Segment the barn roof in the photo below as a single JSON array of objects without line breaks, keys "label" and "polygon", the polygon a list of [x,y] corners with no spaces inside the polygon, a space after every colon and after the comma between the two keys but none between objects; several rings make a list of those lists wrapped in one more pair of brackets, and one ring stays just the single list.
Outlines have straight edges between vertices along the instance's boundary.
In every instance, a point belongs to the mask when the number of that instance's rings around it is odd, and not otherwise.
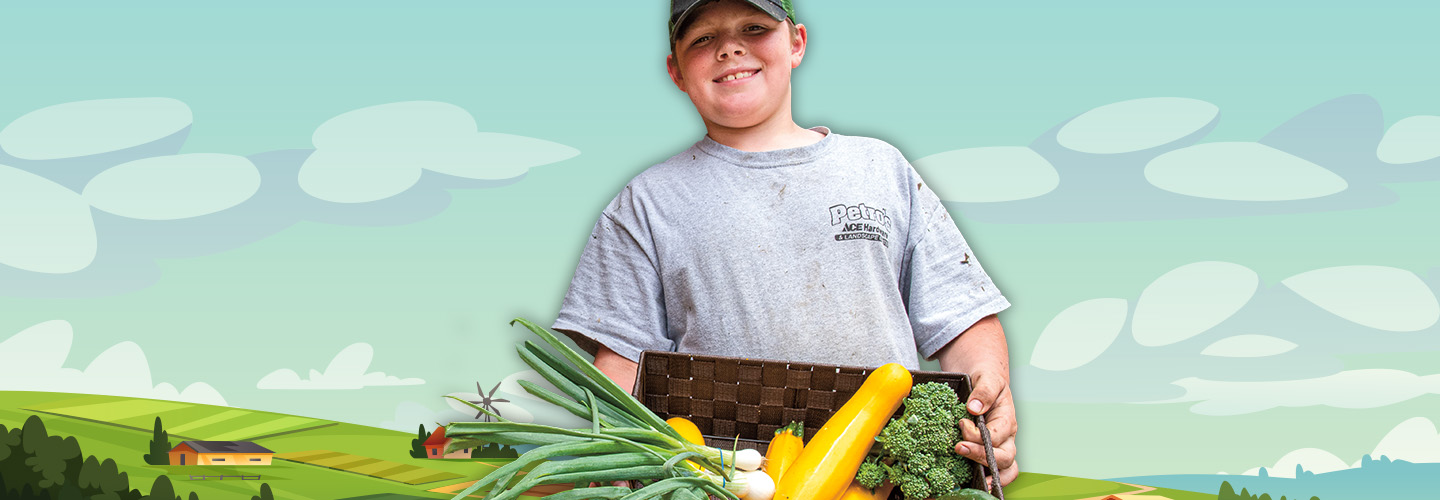
[{"label": "barn roof", "polygon": [[275,453],[250,441],[184,441],[180,444],[186,445],[193,449],[199,453]]},{"label": "barn roof", "polygon": [[445,433],[445,426],[438,426],[426,440],[423,444],[426,445],[444,445],[447,440]]}]

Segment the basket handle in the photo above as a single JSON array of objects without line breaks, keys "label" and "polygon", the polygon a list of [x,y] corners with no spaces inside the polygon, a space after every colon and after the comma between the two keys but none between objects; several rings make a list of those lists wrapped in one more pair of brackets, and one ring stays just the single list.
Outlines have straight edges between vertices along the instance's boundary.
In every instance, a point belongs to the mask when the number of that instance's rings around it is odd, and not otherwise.
[{"label": "basket handle", "polygon": [[989,492],[1000,500],[1004,500],[1003,490],[1001,486],[997,461],[995,457],[990,434],[987,427],[984,413],[977,416],[977,423],[983,439],[987,464],[982,467],[982,474],[991,477]]}]

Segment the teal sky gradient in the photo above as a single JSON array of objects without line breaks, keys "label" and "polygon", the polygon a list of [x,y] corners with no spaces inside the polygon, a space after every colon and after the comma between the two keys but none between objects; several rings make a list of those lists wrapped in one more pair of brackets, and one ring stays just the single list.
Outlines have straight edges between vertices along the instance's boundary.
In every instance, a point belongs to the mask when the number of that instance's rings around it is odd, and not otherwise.
[{"label": "teal sky gradient", "polygon": [[[374,1],[295,6],[271,1],[219,8],[172,1],[122,7],[0,7],[0,127],[45,106],[91,99],[168,96],[188,104],[195,118],[183,151],[247,155],[284,149],[310,149],[314,129],[340,113],[393,101],[432,100],[458,105],[474,115],[480,131],[523,135],[575,147],[580,156],[532,169],[515,184],[491,189],[451,189],[448,210],[407,225],[366,227],[303,221],[258,242],[210,255],[159,260],[159,282],[135,291],[95,298],[0,297],[0,340],[45,320],[62,319],[74,326],[75,340],[65,367],[79,368],[116,342],[134,341],[144,349],[156,382],[211,384],[233,405],[379,426],[407,400],[441,412],[443,394],[491,384],[524,368],[509,346],[527,335],[505,323],[518,315],[548,324],[559,306],[583,243],[602,206],[635,174],[698,140],[704,131],[691,106],[664,74],[663,2],[558,3],[430,2],[415,8]],[[879,8],[872,1],[797,2],[799,20],[809,27],[810,48],[793,81],[797,122],[887,140],[913,159],[960,148],[1029,145],[1052,128],[1099,105],[1146,97],[1188,97],[1220,107],[1218,126],[1200,142],[1253,141],[1311,107],[1344,95],[1368,94],[1382,105],[1386,127],[1409,115],[1440,115],[1437,19],[1440,9],[1427,2],[1380,2],[1376,5],[1226,1],[1183,7],[1124,1],[1018,6],[920,0]],[[1363,264],[1401,268],[1434,283],[1440,240],[1430,228],[1440,210],[1440,181],[1388,184],[1399,202],[1375,208],[1298,214],[1132,222],[1004,224],[952,214],[1014,307],[1002,315],[1010,340],[1022,424],[1021,463],[1026,471],[1094,477],[1229,472],[1270,465],[1290,450],[1317,446],[1353,463],[1405,418],[1440,414],[1440,399],[1432,394],[1373,409],[1290,408],[1226,417],[1197,415],[1181,404],[1084,404],[1027,400],[1025,367],[1041,331],[1062,309],[1087,299],[1115,297],[1131,300],[1164,272],[1196,261],[1229,261],[1257,271],[1263,288],[1298,273],[1326,267]],[[426,384],[345,391],[256,390],[256,381],[275,369],[321,370],[338,351],[356,341],[375,347],[370,371],[425,379]],[[1346,369],[1393,368],[1433,376],[1439,352],[1353,353],[1336,362]],[[1354,432],[1333,433],[1336,421],[1356,422]],[[1218,435],[1235,445],[1215,446]]]}]

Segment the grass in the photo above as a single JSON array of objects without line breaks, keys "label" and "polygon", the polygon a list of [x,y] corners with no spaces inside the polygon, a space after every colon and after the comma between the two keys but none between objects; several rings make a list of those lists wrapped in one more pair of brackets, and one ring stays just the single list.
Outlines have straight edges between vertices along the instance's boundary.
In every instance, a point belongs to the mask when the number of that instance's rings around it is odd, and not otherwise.
[{"label": "grass", "polygon": [[408,464],[400,463],[368,457],[321,450],[277,454],[274,458],[300,463],[313,465],[414,485],[424,484],[439,481],[457,479],[465,477],[459,474]]},{"label": "grass", "polygon": [[[1111,481],[1034,473],[1021,473],[1017,479],[1005,488],[1005,496],[1007,500],[1070,500],[1084,498],[1101,497],[1112,494],[1127,494],[1135,492],[1138,488],[1126,484]],[[1162,488],[1158,488],[1141,495],[1161,496],[1174,500],[1215,500],[1218,495]]]},{"label": "grass", "polygon": [[68,402],[64,399],[43,404],[23,407],[54,414],[106,422],[141,429],[152,429],[156,416],[166,423],[166,430],[174,435],[201,440],[246,440],[265,435],[324,425],[328,422],[311,418],[214,406],[155,400],[116,398],[97,401],[94,396],[85,396]]},{"label": "grass", "polygon": [[[476,461],[414,459],[407,456],[414,434],[267,412],[163,401],[57,393],[0,391],[0,424],[19,428],[31,415],[40,415],[50,435],[76,436],[84,454],[115,460],[120,469],[129,475],[131,487],[147,491],[157,476],[169,475],[182,499],[194,490],[204,500],[248,500],[259,493],[260,484],[268,482],[276,498],[291,500],[332,500],[345,497],[381,495],[397,499],[447,499],[453,496],[427,491],[449,478],[456,482],[472,480],[495,468]],[[197,434],[194,438],[272,432],[301,426],[298,432],[257,441],[260,445],[279,453],[321,449],[344,455],[361,455],[354,465],[369,473],[375,463],[388,462],[394,465],[376,471],[384,478],[277,459],[267,466],[152,466],[145,463],[155,415],[132,415],[143,408],[159,412],[167,430],[190,423],[186,432]],[[260,480],[223,479],[189,480],[190,475],[262,475]],[[109,422],[100,411],[118,409],[121,422]],[[172,434],[172,446],[182,440]],[[405,481],[431,483],[411,485]]]},{"label": "grass", "polygon": [[[0,391],[0,424],[18,428],[30,416],[40,414],[50,435],[76,436],[85,454],[112,459],[131,477],[131,487],[147,491],[157,476],[169,475],[182,499],[194,490],[204,500],[248,500],[259,493],[260,484],[268,482],[276,498],[288,500],[403,500],[448,499],[466,483],[484,476],[510,460],[416,459],[408,455],[415,432],[402,432],[276,413],[204,405],[103,396],[52,393]],[[181,440],[177,435],[197,439],[243,440],[238,436],[270,435],[255,442],[278,453],[270,466],[151,466],[142,461],[148,447],[155,414],[160,415],[175,445]],[[1136,488],[1117,482],[1024,472],[1006,490],[1007,500],[1067,500],[1133,492]],[[1178,500],[1214,500],[1216,495],[1161,488],[1147,494]],[[221,479],[189,480],[190,475],[262,475],[260,480]],[[557,491],[565,486],[545,486],[542,491]]]},{"label": "grass", "polygon": [[1032,473],[1021,473],[1018,478],[1005,488],[1005,497],[1009,500],[1067,500],[1114,494],[1127,493],[1137,489],[1133,487],[1109,481]]}]

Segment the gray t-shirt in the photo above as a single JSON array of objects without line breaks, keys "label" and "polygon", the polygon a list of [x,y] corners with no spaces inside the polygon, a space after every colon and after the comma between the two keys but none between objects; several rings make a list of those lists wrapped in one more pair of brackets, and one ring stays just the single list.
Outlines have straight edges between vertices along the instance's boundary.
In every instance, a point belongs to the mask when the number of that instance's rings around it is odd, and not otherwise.
[{"label": "gray t-shirt", "polygon": [[597,342],[634,361],[646,349],[870,367],[894,361],[916,369],[918,353],[928,358],[978,320],[1010,306],[982,268],[941,203],[899,151],[881,140],[835,134],[820,126],[824,138],[810,146],[766,152],[744,152],[704,138],[689,149],[637,175],[603,211],[582,254],[553,328],[568,334],[593,355]]}]

